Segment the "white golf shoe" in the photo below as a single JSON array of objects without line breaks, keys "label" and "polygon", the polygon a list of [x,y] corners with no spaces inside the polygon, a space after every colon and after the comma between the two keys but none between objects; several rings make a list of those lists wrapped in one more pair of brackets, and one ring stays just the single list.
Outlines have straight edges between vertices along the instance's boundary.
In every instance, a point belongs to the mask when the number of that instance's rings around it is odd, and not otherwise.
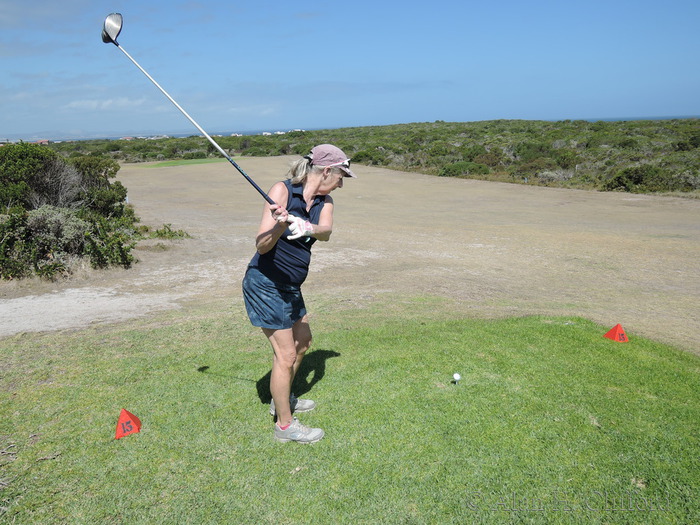
[{"label": "white golf shoe", "polygon": [[[290,405],[292,413],[298,412],[299,413],[308,412],[312,410],[316,407],[316,403],[311,400],[298,398],[292,393],[290,396]],[[276,414],[274,399],[270,403],[270,414],[274,417]]]},{"label": "white golf shoe", "polygon": [[283,443],[291,441],[295,441],[302,444],[309,444],[317,442],[324,437],[324,431],[319,428],[309,428],[300,423],[298,419],[295,416],[287,429],[283,430],[276,423],[275,426],[274,433],[276,440]]}]

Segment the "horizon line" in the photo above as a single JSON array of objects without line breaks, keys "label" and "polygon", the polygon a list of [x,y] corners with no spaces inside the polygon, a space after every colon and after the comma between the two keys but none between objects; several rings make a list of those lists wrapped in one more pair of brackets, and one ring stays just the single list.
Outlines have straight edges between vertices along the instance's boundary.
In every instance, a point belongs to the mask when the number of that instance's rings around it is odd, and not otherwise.
[{"label": "horizon line", "polygon": [[[351,126],[344,125],[332,127],[295,128],[284,131],[280,128],[253,129],[241,131],[221,131],[209,133],[213,136],[232,136],[237,133],[243,135],[258,135],[266,133],[277,134],[284,134],[295,131],[315,131],[351,128],[395,126],[395,125],[444,122],[449,123],[470,123],[496,121],[533,121],[556,122],[576,121],[597,122],[615,122],[657,120],[686,120],[699,119],[700,115],[681,116],[625,117],[546,119],[499,118],[464,121],[448,121],[440,119],[432,121],[395,123],[389,124],[371,124]],[[159,132],[155,131],[136,133],[124,133],[108,132],[100,134],[96,132],[87,134],[51,132],[41,133],[20,133],[4,135],[0,134],[0,142],[34,142],[47,140],[52,142],[78,140],[119,140],[126,137],[139,138],[150,138],[156,136],[163,136],[179,138],[202,135],[195,129],[190,132],[182,130],[169,132]]]}]

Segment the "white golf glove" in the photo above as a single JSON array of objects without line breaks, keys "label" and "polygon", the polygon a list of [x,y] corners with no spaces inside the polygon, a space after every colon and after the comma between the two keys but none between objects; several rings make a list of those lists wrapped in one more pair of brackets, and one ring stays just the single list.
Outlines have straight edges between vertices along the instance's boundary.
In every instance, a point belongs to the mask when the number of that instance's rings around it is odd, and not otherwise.
[{"label": "white golf glove", "polygon": [[310,222],[304,219],[291,214],[289,214],[287,221],[290,223],[289,228],[292,234],[286,238],[289,240],[293,240],[298,239],[305,236],[307,237],[314,233],[313,226]]}]

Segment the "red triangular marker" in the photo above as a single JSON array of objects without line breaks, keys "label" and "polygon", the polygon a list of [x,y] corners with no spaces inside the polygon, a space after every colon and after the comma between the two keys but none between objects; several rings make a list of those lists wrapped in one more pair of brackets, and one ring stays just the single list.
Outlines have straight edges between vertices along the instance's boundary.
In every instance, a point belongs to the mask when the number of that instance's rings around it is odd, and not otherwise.
[{"label": "red triangular marker", "polygon": [[141,426],[141,422],[139,418],[133,414],[122,408],[117,425],[115,439],[119,439],[123,437],[131,434],[140,432]]},{"label": "red triangular marker", "polygon": [[623,343],[630,342],[621,324],[617,324],[609,331],[603,336],[614,341]]}]

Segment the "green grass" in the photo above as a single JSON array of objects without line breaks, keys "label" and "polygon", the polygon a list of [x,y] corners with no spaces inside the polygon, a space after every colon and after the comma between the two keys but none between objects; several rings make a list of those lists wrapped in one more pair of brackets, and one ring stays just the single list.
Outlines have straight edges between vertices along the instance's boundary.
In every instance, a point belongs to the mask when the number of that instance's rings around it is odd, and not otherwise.
[{"label": "green grass", "polygon": [[203,159],[196,159],[180,160],[164,161],[151,164],[144,167],[153,168],[167,167],[178,166],[183,166],[201,164],[205,164],[216,163],[226,161],[226,158],[205,158]]},{"label": "green grass", "polygon": [[[315,445],[279,444],[273,440],[271,419],[267,411],[270,352],[262,335],[248,324],[240,307],[173,312],[143,321],[48,335],[23,334],[1,341],[0,438],[1,521],[12,523],[419,523],[700,523],[700,433],[700,358],[628,333],[630,343],[619,344],[601,337],[608,329],[579,318],[532,317],[496,320],[444,319],[440,301],[416,300],[404,303],[339,312],[313,305],[315,340],[294,390],[319,402],[316,411],[299,415],[303,423],[324,428],[327,437]],[[142,432],[115,441],[116,422],[122,407],[142,418]],[[454,371],[463,375],[458,385],[451,383]]]}]

